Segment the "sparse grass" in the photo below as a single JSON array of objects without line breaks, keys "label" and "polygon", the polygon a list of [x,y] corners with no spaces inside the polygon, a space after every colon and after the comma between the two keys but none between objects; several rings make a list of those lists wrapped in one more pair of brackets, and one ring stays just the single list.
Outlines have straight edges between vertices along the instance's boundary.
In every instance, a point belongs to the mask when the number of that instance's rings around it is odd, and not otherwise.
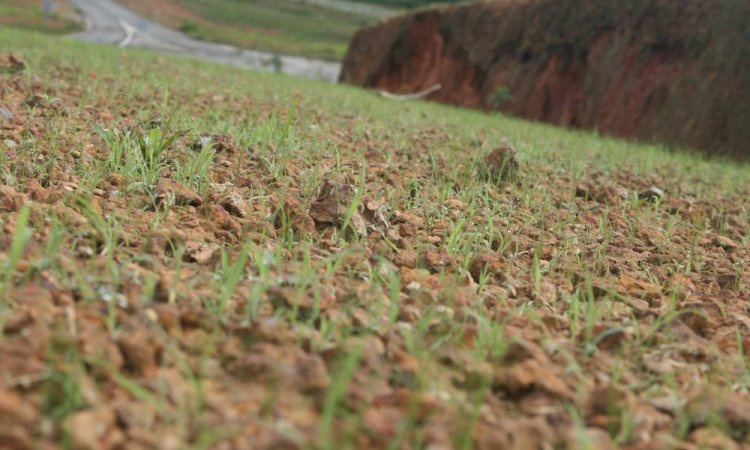
[{"label": "sparse grass", "polygon": [[57,34],[71,33],[82,28],[73,8],[65,0],[56,0],[50,1],[52,7],[48,14],[44,12],[41,0],[0,0],[0,26],[6,26],[23,29],[40,31]]},{"label": "sparse grass", "polygon": [[[28,421],[27,440],[79,448],[95,430],[79,426],[95,410],[102,436],[121,436],[127,443],[150,439],[180,448],[447,448],[470,449],[509,448],[517,441],[545,448],[600,448],[602,438],[626,449],[655,438],[697,442],[696,431],[709,427],[746,446],[748,424],[724,413],[735,404],[720,395],[704,405],[696,394],[704,385],[746,400],[750,341],[746,301],[749,226],[747,166],[491,115],[423,103],[392,103],[357,89],[226,68],[141,52],[105,48],[0,29],[0,44],[25,59],[29,68],[23,75],[1,75],[0,102],[19,118],[0,131],[3,189],[0,193],[0,283],[0,395],[25,400],[32,412],[0,414],[0,442],[7,437],[5,418]],[[518,152],[522,173],[512,182],[487,178],[484,157],[506,139]],[[154,189],[165,178],[195,194],[159,200]],[[661,202],[638,200],[636,194],[654,183],[668,192]],[[320,196],[325,181],[347,188],[350,195]],[[330,219],[313,222],[310,205],[322,203]],[[33,93],[45,93],[44,105],[31,109],[24,102]]]}]

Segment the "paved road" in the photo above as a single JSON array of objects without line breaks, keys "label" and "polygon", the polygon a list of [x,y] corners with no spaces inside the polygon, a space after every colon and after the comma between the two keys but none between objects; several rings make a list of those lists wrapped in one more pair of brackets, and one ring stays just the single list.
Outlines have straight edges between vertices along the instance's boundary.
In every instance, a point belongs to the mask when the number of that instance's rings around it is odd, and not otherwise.
[{"label": "paved road", "polygon": [[[201,59],[247,68],[270,71],[274,70],[274,55],[270,53],[241,49],[226,45],[205,42],[193,39],[181,33],[145,19],[112,0],[68,0],[83,13],[86,23],[86,30],[75,35],[79,38],[100,43],[142,48],[173,53],[189,57]],[[280,67],[282,72],[292,75],[333,82],[337,81],[340,70],[340,64],[332,62],[316,60],[293,56],[280,56]]]},{"label": "paved road", "polygon": [[305,0],[306,3],[317,5],[336,10],[372,17],[378,19],[382,19],[399,14],[398,10],[393,9],[369,3],[362,3],[346,0]]}]

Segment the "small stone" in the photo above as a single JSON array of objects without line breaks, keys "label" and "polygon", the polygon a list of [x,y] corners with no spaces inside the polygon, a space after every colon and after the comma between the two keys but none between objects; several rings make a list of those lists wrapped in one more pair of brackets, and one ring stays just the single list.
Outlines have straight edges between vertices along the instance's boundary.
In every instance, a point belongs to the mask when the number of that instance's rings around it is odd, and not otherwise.
[{"label": "small stone", "polygon": [[306,355],[296,362],[296,370],[300,385],[301,391],[308,393],[324,392],[330,385],[331,381],[325,364],[322,358],[316,354],[311,355]]},{"label": "small stone", "polygon": [[15,55],[11,54],[0,54],[0,73],[12,74],[16,74],[21,72],[25,70],[26,66],[25,62],[21,59]]},{"label": "small stone", "polygon": [[419,308],[413,305],[404,304],[406,305],[400,305],[398,315],[398,320],[404,322],[413,324],[419,321],[421,316],[421,312]]},{"label": "small stone", "polygon": [[200,206],[202,203],[202,198],[196,193],[179,183],[169,179],[163,178],[159,180],[156,189],[156,198],[159,203],[170,203],[170,198],[174,205],[185,206]]},{"label": "small stone", "polygon": [[412,269],[416,268],[418,257],[417,251],[412,250],[403,250],[394,257],[393,262],[396,266],[401,267],[406,267]]},{"label": "small stone", "polygon": [[213,261],[219,249],[218,245],[210,244],[202,245],[189,242],[187,246],[192,248],[187,249],[187,255],[190,260],[199,264],[207,264]]},{"label": "small stone", "polygon": [[504,280],[506,268],[506,265],[502,258],[496,253],[483,253],[475,257],[469,266],[469,272],[474,281],[478,283],[486,276],[489,280],[495,279],[500,281]]},{"label": "small stone", "polygon": [[0,187],[0,212],[12,212],[20,209],[22,205],[26,203],[27,199],[27,195],[18,192],[10,186],[5,185]]},{"label": "small stone", "polygon": [[424,255],[424,259],[427,264],[433,271],[437,272],[449,265],[451,261],[451,257],[447,253],[439,251],[428,250]]},{"label": "small stone", "polygon": [[654,202],[663,198],[664,196],[664,191],[656,186],[652,186],[644,191],[638,193],[638,199],[643,200]]},{"label": "small stone", "polygon": [[690,434],[689,440],[695,444],[701,449],[712,450],[740,450],[740,446],[730,437],[726,435],[717,428],[712,428],[705,427],[697,429]]},{"label": "small stone", "polygon": [[233,150],[234,146],[230,141],[228,137],[220,135],[206,133],[200,135],[190,144],[189,148],[194,151],[200,151],[209,146],[216,152],[223,152]]},{"label": "small stone", "polygon": [[494,182],[506,181],[515,179],[519,174],[519,164],[516,153],[512,146],[508,143],[504,143],[487,155],[483,160],[484,166],[480,169],[482,178],[488,179]]},{"label": "small stone", "polygon": [[10,121],[12,120],[14,116],[13,112],[8,109],[4,107],[0,107],[0,118],[4,119],[6,121]]},{"label": "small stone", "polygon": [[43,107],[47,105],[47,99],[43,96],[39,94],[34,94],[26,99],[25,103],[28,107],[33,108],[38,108]]},{"label": "small stone", "polygon": [[641,316],[648,314],[650,311],[650,305],[646,300],[635,298],[629,297],[625,297],[627,298],[622,299],[623,303],[627,305],[632,308],[636,315]]},{"label": "small stone", "polygon": [[577,429],[576,427],[569,437],[566,448],[569,450],[589,449],[606,450],[612,450],[616,448],[608,432],[600,428],[589,427],[585,429]]},{"label": "small stone", "polygon": [[733,429],[750,429],[750,397],[737,393],[729,393],[715,387],[707,387],[689,399],[685,407],[686,412],[691,422],[695,426],[700,426],[709,424],[717,418],[721,418],[729,426]]},{"label": "small stone", "polygon": [[74,448],[84,450],[98,450],[102,448],[102,443],[110,430],[115,424],[116,417],[112,410],[105,408],[101,408],[97,410],[86,410],[77,412],[67,417],[62,427],[70,437]]},{"label": "small stone", "polygon": [[158,117],[150,120],[146,125],[146,129],[149,130],[160,128],[162,128],[163,124],[163,122],[160,117],[159,119]]},{"label": "small stone", "polygon": [[11,139],[5,139],[3,142],[4,146],[9,150],[15,150],[18,146],[18,144],[14,141]]},{"label": "small stone", "polygon": [[64,192],[60,189],[47,189],[41,186],[36,180],[31,180],[28,185],[28,190],[31,197],[34,201],[45,204],[52,204],[60,200],[64,197]]},{"label": "small stone", "polygon": [[143,330],[127,331],[118,337],[117,343],[125,359],[125,368],[140,374],[145,374],[151,369],[155,367],[160,349],[158,344],[154,342],[153,337]]},{"label": "small stone", "polygon": [[225,210],[233,216],[243,218],[247,217],[249,215],[249,211],[240,190],[230,183],[223,183],[221,184],[212,184],[212,188],[214,192],[211,196],[211,200],[217,203]]},{"label": "small stone", "polygon": [[724,249],[725,250],[730,251],[738,248],[738,244],[731,239],[721,235],[717,235],[714,239],[714,244]]},{"label": "small stone", "polygon": [[[340,226],[344,226],[357,193],[357,188],[351,184],[334,182],[326,180],[320,188],[317,196],[311,205],[309,211],[310,217],[318,224]],[[366,224],[358,209],[351,213],[348,224],[358,235],[364,235],[366,232]]]},{"label": "small stone", "polygon": [[277,360],[271,356],[260,353],[251,353],[246,355],[229,365],[228,372],[235,377],[241,380],[250,381],[268,381],[277,378],[279,370]]},{"label": "small stone", "polygon": [[738,274],[734,273],[726,273],[724,274],[720,274],[716,276],[716,280],[719,286],[724,289],[735,289],[733,290],[739,289],[740,283],[740,278]]}]

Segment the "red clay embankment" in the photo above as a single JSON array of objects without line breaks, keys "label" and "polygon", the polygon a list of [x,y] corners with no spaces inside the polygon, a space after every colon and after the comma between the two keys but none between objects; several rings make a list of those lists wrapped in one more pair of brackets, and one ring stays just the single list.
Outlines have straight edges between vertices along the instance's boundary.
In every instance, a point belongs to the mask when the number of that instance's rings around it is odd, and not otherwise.
[{"label": "red clay embankment", "polygon": [[507,0],[422,11],[388,20],[356,33],[344,62],[340,81],[400,93],[412,93],[440,83],[443,87],[428,99],[472,108],[499,109],[506,113],[569,127],[595,129],[603,133],[750,159],[750,0]]}]

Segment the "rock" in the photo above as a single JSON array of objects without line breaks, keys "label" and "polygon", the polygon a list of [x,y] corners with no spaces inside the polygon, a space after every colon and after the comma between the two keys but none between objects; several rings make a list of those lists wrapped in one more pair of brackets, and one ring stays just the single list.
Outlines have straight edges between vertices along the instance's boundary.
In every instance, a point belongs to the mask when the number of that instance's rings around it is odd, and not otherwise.
[{"label": "rock", "polygon": [[[357,192],[357,188],[350,184],[343,182],[334,182],[327,179],[320,187],[316,198],[311,205],[309,211],[310,217],[318,224],[338,226],[343,226],[345,221],[356,198]],[[358,234],[363,236],[366,232],[366,224],[357,207],[355,211],[351,212],[348,225]]]},{"label": "rock", "polygon": [[705,427],[694,430],[689,436],[689,441],[697,445],[700,450],[740,450],[740,445],[736,443],[733,439],[727,436],[718,429],[716,428],[707,428]]},{"label": "rock", "polygon": [[211,224],[217,228],[234,233],[238,233],[241,231],[242,227],[237,221],[226,209],[219,205],[214,204],[209,207],[208,216]]},{"label": "rock", "polygon": [[519,164],[517,158],[516,152],[510,144],[505,143],[491,152],[483,159],[483,166],[480,167],[480,176],[485,179],[497,183],[497,182],[513,180],[517,178],[519,174]]},{"label": "rock", "polygon": [[202,244],[190,241],[185,244],[185,254],[188,260],[200,264],[207,264],[215,260],[220,246],[213,244]]},{"label": "rock", "polygon": [[15,150],[18,146],[18,145],[14,140],[10,139],[5,139],[3,142],[3,144],[6,148],[8,150]]},{"label": "rock", "polygon": [[628,334],[625,329],[615,326],[607,326],[602,324],[598,324],[593,327],[592,336],[596,341],[597,348],[601,350],[608,351],[620,348],[625,340],[628,338]]},{"label": "rock", "polygon": [[157,416],[157,410],[150,404],[142,402],[135,402],[122,400],[118,400],[113,404],[113,408],[117,416],[117,421],[127,429],[148,429],[152,428]]},{"label": "rock", "polygon": [[623,201],[628,199],[631,195],[630,191],[623,187],[600,181],[585,180],[577,183],[575,193],[576,197],[604,204],[608,204],[612,205],[619,204]]},{"label": "rock", "polygon": [[161,204],[168,204],[172,202],[176,205],[183,206],[200,206],[203,202],[201,197],[196,193],[179,183],[170,179],[164,178],[161,178],[157,184],[156,191],[156,199]]},{"label": "rock", "polygon": [[638,193],[638,199],[643,200],[655,202],[655,201],[660,200],[665,196],[663,190],[655,186],[651,186],[651,187],[644,191]]},{"label": "rock", "polygon": [[2,119],[5,121],[11,121],[14,117],[14,116],[13,112],[8,109],[4,107],[0,107],[0,119]]},{"label": "rock", "polygon": [[35,430],[35,424],[39,424],[41,419],[33,407],[20,396],[14,392],[5,389],[2,383],[0,383],[0,448],[4,448],[22,450],[30,450],[34,448],[34,441],[32,437]]},{"label": "rock", "polygon": [[162,128],[163,124],[163,122],[161,118],[155,117],[148,121],[145,126],[145,129],[149,131],[154,129],[161,128]]},{"label": "rock", "polygon": [[225,136],[214,134],[207,133],[199,135],[190,145],[189,148],[195,151],[199,151],[209,146],[216,152],[223,152],[235,150],[235,146],[231,142],[229,138]]},{"label": "rock", "polygon": [[435,272],[439,272],[451,263],[451,259],[450,255],[443,251],[428,250],[424,254],[424,258],[425,262],[430,269]]},{"label": "rock", "polygon": [[498,370],[496,377],[496,386],[505,390],[513,396],[521,396],[533,388],[539,389],[558,398],[565,399],[573,399],[573,393],[563,380],[555,374],[552,366],[547,363],[543,363],[535,359],[527,359],[508,368],[502,368]]},{"label": "rock", "polygon": [[41,108],[47,106],[48,102],[47,98],[39,94],[34,94],[29,97],[24,102],[28,107],[33,108]]},{"label": "rock", "polygon": [[713,241],[715,245],[722,248],[727,251],[731,251],[736,249],[740,246],[731,239],[721,235],[717,235]]},{"label": "rock", "polygon": [[301,390],[306,393],[317,393],[324,392],[330,385],[331,381],[325,364],[322,358],[315,353],[310,355],[306,355],[298,360],[295,365],[296,372],[298,379],[298,385]]},{"label": "rock", "polygon": [[249,210],[242,195],[242,191],[230,183],[216,183],[211,185],[211,187],[214,191],[211,196],[211,201],[220,205],[225,210],[235,217],[246,218],[249,214]]},{"label": "rock", "polygon": [[712,423],[715,418],[721,419],[734,430],[745,430],[746,435],[750,430],[750,397],[737,393],[729,393],[715,387],[707,386],[689,399],[685,407],[686,412],[691,422],[695,426],[700,426]]},{"label": "rock", "polygon": [[412,250],[403,250],[395,255],[393,259],[393,264],[399,267],[404,267],[412,269],[416,268],[418,257],[417,251]]},{"label": "rock", "polygon": [[21,72],[25,70],[26,66],[25,62],[21,59],[15,55],[11,54],[0,54],[0,74],[4,73],[7,74],[16,74]]},{"label": "rock", "polygon": [[716,275],[716,281],[719,286],[723,289],[739,290],[740,285],[740,275],[737,273],[725,273]]},{"label": "rock", "polygon": [[117,343],[124,357],[125,363],[125,368],[141,375],[147,373],[156,367],[157,361],[160,351],[160,345],[154,341],[154,337],[141,328],[130,331],[126,331],[117,338]]},{"label": "rock", "polygon": [[0,212],[14,212],[21,208],[27,201],[27,197],[25,194],[19,193],[13,188],[11,186],[3,185],[0,188]]},{"label": "rock", "polygon": [[588,427],[590,428],[582,429],[575,428],[571,431],[567,441],[566,450],[572,450],[590,449],[593,450],[614,450],[616,447],[611,438],[608,432],[600,428]]},{"label": "rock", "polygon": [[43,187],[35,180],[31,180],[27,186],[28,192],[33,200],[45,204],[52,204],[62,199],[65,195],[65,191],[61,189],[47,189]]},{"label": "rock", "polygon": [[479,283],[483,276],[488,276],[490,281],[494,280],[501,281],[505,279],[505,272],[507,267],[502,257],[496,253],[483,253],[473,258],[469,266],[469,272],[475,282]]},{"label": "rock", "polygon": [[316,222],[321,224],[340,225],[346,214],[348,207],[355,197],[356,189],[354,186],[344,183],[336,183],[326,180],[319,189],[318,194],[316,198],[310,207],[309,214]]},{"label": "rock", "polygon": [[397,319],[400,321],[412,324],[418,322],[421,317],[421,310],[417,306],[408,304],[401,304],[399,308]]},{"label": "rock", "polygon": [[267,382],[275,380],[279,377],[279,368],[277,359],[265,354],[259,353],[250,353],[231,363],[227,369],[230,374],[239,379],[246,381]]},{"label": "rock", "polygon": [[77,412],[67,417],[63,424],[63,428],[72,441],[73,447],[78,450],[103,450],[111,447],[111,445],[105,446],[104,443],[107,435],[114,426],[116,417],[113,411],[108,408],[103,407],[95,410],[86,410]]},{"label": "rock", "polygon": [[640,299],[631,297],[624,297],[619,299],[625,304],[632,308],[636,315],[641,316],[646,315],[650,313],[650,304],[645,300]]}]

